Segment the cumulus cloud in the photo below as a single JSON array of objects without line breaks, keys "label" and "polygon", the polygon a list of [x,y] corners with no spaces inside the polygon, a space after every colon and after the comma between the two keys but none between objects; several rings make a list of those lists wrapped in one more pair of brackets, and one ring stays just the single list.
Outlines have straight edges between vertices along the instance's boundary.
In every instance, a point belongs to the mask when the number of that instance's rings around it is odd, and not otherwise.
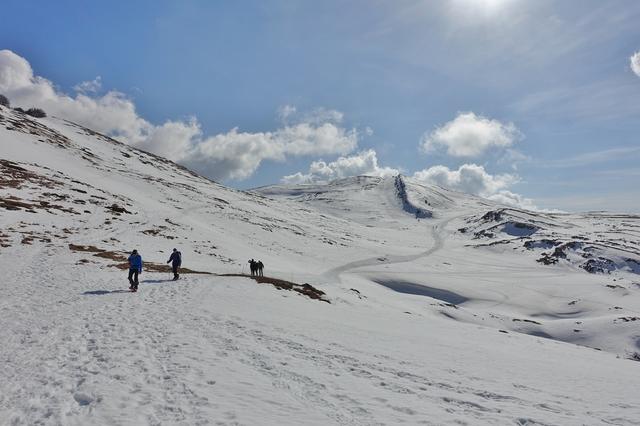
[{"label": "cumulus cloud", "polygon": [[420,146],[427,152],[434,151],[441,147],[446,149],[447,154],[456,157],[477,157],[491,148],[507,148],[523,137],[513,123],[502,123],[496,120],[479,116],[472,112],[459,113],[457,117],[423,136]]},{"label": "cumulus cloud", "polygon": [[187,162],[194,169],[209,176],[219,176],[235,179],[243,179],[251,176],[264,160],[284,161],[287,156],[297,156],[343,154],[353,151],[357,147],[358,133],[355,129],[347,130],[330,123],[315,125],[307,123],[299,123],[291,126],[286,126],[273,132],[265,132],[253,133],[239,132],[237,128],[225,133],[202,139],[193,148],[188,155]]},{"label": "cumulus cloud", "polygon": [[[506,190],[502,190],[497,193],[486,197],[491,200],[505,205],[522,208],[530,210],[541,210],[534,203],[532,199],[523,197],[522,195],[514,193],[510,191]],[[559,212],[559,210],[551,210],[555,212]]]},{"label": "cumulus cloud", "polygon": [[155,127],[137,115],[134,103],[122,93],[113,90],[99,97],[94,97],[82,92],[78,92],[75,97],[57,91],[51,81],[35,75],[27,60],[8,50],[0,50],[0,93],[7,95],[14,106],[43,108],[48,114],[65,118],[104,133],[120,138],[124,141],[135,145],[145,141]]},{"label": "cumulus cloud", "polygon": [[327,163],[323,161],[315,161],[310,165],[308,173],[304,174],[300,172],[282,178],[282,182],[288,184],[313,183],[322,183],[341,178],[352,176],[366,175],[373,176],[392,176],[398,174],[399,170],[388,167],[381,167],[378,163],[377,155],[375,150],[370,149],[363,151],[351,156],[343,156],[334,161]]},{"label": "cumulus cloud", "polygon": [[511,174],[505,174],[493,175],[487,172],[483,166],[475,164],[464,164],[456,170],[449,169],[448,167],[441,165],[434,166],[415,173],[412,178],[420,181],[479,196],[490,199],[503,204],[531,209],[535,209],[535,206],[531,200],[523,197],[506,189],[519,181],[519,176]]},{"label": "cumulus cloud", "polygon": [[96,93],[101,90],[102,86],[101,76],[97,76],[94,80],[82,82],[74,86],[74,91],[82,93]]},{"label": "cumulus cloud", "polygon": [[639,51],[635,53],[630,57],[630,66],[633,72],[639,77],[640,77],[640,51]]},{"label": "cumulus cloud", "polygon": [[61,117],[114,137],[134,146],[166,157],[196,170],[214,179],[243,179],[252,175],[264,160],[283,161],[289,156],[344,155],[356,149],[360,133],[355,129],[347,129],[342,126],[343,116],[339,111],[320,108],[305,114],[299,114],[294,106],[284,106],[279,113],[284,125],[276,131],[249,133],[233,129],[228,132],[212,136],[205,136],[197,119],[193,117],[182,120],[171,120],[159,125],[153,124],[138,115],[133,101],[121,92],[111,90],[100,96],[96,95],[102,86],[101,78],[77,84],[75,97],[56,90],[52,81],[35,75],[28,61],[9,50],[0,50],[0,92],[6,95],[15,106],[43,108],[50,115]]},{"label": "cumulus cloud", "polygon": [[518,180],[517,176],[509,174],[495,175],[488,174],[483,166],[475,164],[464,164],[456,170],[452,170],[445,166],[441,165],[434,166],[415,173],[414,178],[421,181],[472,194],[487,197],[517,182]]}]

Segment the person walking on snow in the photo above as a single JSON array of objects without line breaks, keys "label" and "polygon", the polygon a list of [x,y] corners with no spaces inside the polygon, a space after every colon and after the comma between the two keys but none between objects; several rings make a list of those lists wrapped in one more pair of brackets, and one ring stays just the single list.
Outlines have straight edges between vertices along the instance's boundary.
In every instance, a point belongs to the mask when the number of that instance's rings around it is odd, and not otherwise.
[{"label": "person walking on snow", "polygon": [[178,270],[181,265],[181,253],[175,248],[173,248],[173,251],[167,263],[172,263],[172,269],[174,276],[173,280],[178,280],[179,278]]},{"label": "person walking on snow", "polygon": [[129,266],[129,271],[128,278],[130,285],[130,290],[137,291],[138,287],[138,276],[142,271],[142,259],[139,253],[134,249],[131,254],[128,258]]}]

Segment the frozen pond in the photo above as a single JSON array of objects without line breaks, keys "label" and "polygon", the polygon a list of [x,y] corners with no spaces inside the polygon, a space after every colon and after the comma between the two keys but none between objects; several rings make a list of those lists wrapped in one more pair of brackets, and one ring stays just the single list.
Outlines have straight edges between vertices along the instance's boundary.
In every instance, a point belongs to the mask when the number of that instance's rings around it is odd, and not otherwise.
[{"label": "frozen pond", "polygon": [[453,292],[447,290],[435,288],[423,285],[405,281],[393,280],[373,280],[377,283],[397,292],[409,294],[425,296],[440,300],[444,302],[454,304],[456,305],[461,304],[469,300],[468,298]]}]

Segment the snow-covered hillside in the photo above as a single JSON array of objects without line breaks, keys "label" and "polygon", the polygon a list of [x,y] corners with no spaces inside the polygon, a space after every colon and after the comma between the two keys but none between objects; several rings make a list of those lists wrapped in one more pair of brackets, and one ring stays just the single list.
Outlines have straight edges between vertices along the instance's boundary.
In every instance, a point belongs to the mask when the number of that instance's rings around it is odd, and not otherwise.
[{"label": "snow-covered hillside", "polygon": [[[134,149],[92,131],[57,118],[35,119],[0,106],[0,267],[3,271],[0,326],[0,424],[354,424],[640,424],[640,404],[636,395],[640,364],[630,359],[640,354],[640,217],[597,213],[580,215],[537,213],[508,208],[476,197],[421,184],[406,178],[354,177],[324,185],[273,186],[242,193],[202,178],[168,160]],[[147,265],[137,294],[129,293],[123,264],[127,251],[139,249]],[[173,246],[182,250],[187,273],[175,283],[163,267]],[[261,259],[272,285],[242,277],[250,258]],[[308,297],[310,287],[324,292],[320,300]]]}]

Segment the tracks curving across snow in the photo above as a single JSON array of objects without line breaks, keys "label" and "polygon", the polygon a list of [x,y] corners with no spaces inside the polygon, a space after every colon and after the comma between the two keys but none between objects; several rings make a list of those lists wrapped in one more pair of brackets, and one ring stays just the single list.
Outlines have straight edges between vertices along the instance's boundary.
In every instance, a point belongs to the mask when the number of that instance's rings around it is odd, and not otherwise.
[{"label": "tracks curving across snow", "polygon": [[351,262],[328,270],[323,275],[329,279],[336,280],[340,280],[340,275],[363,267],[383,264],[388,265],[413,261],[422,258],[427,257],[442,249],[444,245],[444,240],[443,231],[450,222],[462,216],[453,216],[439,221],[431,226],[431,237],[433,244],[430,248],[426,250],[413,255],[386,255],[382,258],[378,256]]}]

